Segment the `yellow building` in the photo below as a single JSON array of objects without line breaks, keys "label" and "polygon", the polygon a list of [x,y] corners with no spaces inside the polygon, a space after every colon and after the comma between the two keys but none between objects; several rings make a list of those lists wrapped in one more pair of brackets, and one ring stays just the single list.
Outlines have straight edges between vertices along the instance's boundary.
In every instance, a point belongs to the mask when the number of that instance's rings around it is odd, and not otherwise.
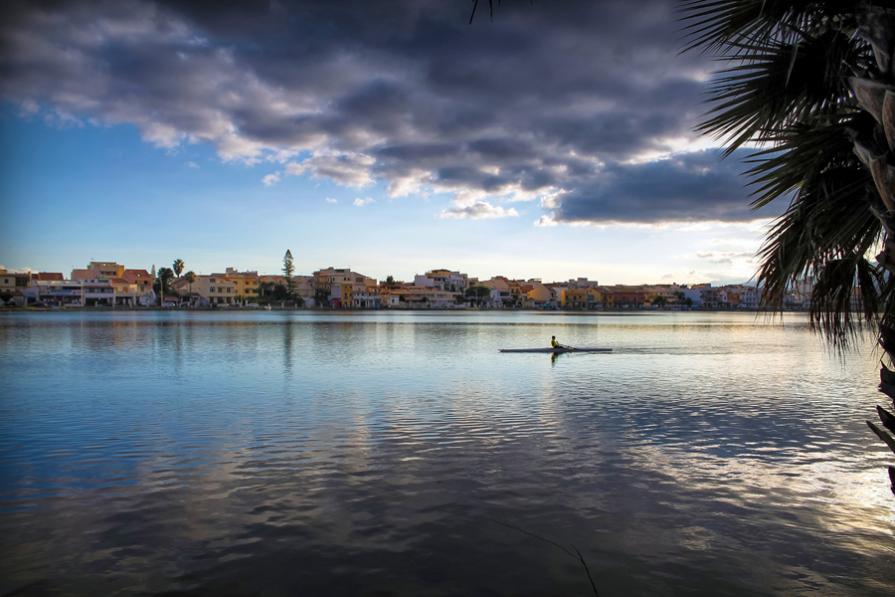
[{"label": "yellow building", "polygon": [[650,297],[644,286],[636,285],[613,285],[600,288],[605,296],[605,302],[606,306],[616,309],[641,309],[649,303]]},{"label": "yellow building", "polygon": [[313,281],[316,293],[321,297],[326,296],[329,302],[329,306],[337,308],[353,308],[355,300],[355,295],[372,296],[378,294],[378,282],[373,278],[354,272],[347,268],[334,268],[330,267],[313,272]]},{"label": "yellow building", "polygon": [[286,277],[282,275],[276,274],[266,274],[264,275],[259,275],[259,279],[260,283],[280,285],[286,285]]},{"label": "yellow building", "polygon": [[4,269],[0,269],[0,293],[5,294],[11,294],[15,291],[16,285],[16,278],[15,274]]},{"label": "yellow building", "polygon": [[234,284],[234,291],[238,301],[244,303],[252,303],[256,301],[258,297],[260,277],[257,271],[248,271],[240,272],[233,268],[228,266],[224,274],[213,274],[214,276],[224,278]]},{"label": "yellow building", "polygon": [[582,288],[566,288],[560,291],[559,299],[561,308],[568,309],[603,309],[606,297],[600,289],[592,287],[584,287]]},{"label": "yellow building", "polygon": [[238,303],[236,288],[236,284],[225,275],[213,274],[211,275],[198,275],[191,284],[186,280],[182,278],[175,282],[174,287],[178,292],[190,292],[201,297],[202,301],[214,305],[229,305]]},{"label": "yellow building", "polygon": [[520,307],[524,306],[527,293],[527,286],[525,282],[521,280],[509,280],[508,283],[509,284],[511,301],[510,305],[516,307]]},{"label": "yellow building", "polygon": [[494,306],[511,306],[513,301],[512,286],[510,282],[506,277],[500,276],[495,276],[488,280],[482,281],[478,285],[488,288],[492,291],[490,302]]},{"label": "yellow building", "polygon": [[536,306],[541,306],[552,301],[552,294],[549,288],[548,288],[538,280],[530,280],[522,287],[526,292],[526,297],[529,302]]},{"label": "yellow building", "polygon": [[109,280],[113,278],[124,278],[125,267],[117,262],[105,262],[91,261],[85,269],[72,269],[71,280]]}]

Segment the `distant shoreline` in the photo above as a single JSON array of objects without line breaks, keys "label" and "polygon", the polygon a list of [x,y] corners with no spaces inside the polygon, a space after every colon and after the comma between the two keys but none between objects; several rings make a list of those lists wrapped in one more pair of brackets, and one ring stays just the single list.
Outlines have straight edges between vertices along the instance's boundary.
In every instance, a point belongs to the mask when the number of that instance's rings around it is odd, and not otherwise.
[{"label": "distant shoreline", "polygon": [[268,309],[261,307],[194,307],[190,308],[170,307],[98,307],[94,306],[60,307],[32,307],[0,307],[0,313],[50,313],[73,312],[216,312],[220,313],[233,312],[303,312],[326,313],[379,312],[438,312],[442,313],[457,312],[510,312],[584,314],[617,313],[747,313],[810,312],[805,308],[785,308],[781,309],[767,308],[745,309],[741,308],[719,309],[703,309],[699,308],[681,309],[642,308],[622,309],[573,309],[493,308],[390,308],[368,309],[345,309],[272,307]]}]

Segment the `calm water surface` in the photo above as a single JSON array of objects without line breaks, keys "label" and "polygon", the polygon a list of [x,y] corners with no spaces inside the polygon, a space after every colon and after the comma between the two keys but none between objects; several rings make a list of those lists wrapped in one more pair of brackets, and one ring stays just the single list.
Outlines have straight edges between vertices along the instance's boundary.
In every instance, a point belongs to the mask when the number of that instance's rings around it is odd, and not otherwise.
[{"label": "calm water surface", "polygon": [[[774,323],[752,314],[605,314],[596,316],[522,313],[75,313],[2,314],[0,327],[0,594],[340,594],[531,595],[592,594],[585,570],[573,555],[579,549],[602,596],[766,594],[891,595],[895,590],[895,499],[888,491],[884,466],[891,458],[863,424],[882,397],[875,391],[876,361],[870,346],[841,360],[826,350],[799,315]],[[544,346],[554,333],[566,344],[614,347],[613,354],[498,354],[498,347]]]}]

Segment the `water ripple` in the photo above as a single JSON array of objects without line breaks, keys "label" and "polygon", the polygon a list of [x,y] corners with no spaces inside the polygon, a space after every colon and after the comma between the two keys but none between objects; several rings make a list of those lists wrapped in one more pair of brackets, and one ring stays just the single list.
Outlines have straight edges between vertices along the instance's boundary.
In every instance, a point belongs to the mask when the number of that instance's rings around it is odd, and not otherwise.
[{"label": "water ripple", "polygon": [[[7,388],[0,405],[0,593],[139,594],[587,594],[590,587],[579,563],[543,538],[581,550],[603,594],[785,594],[890,595],[895,589],[895,509],[885,481],[886,452],[867,432],[862,420],[873,414],[875,365],[869,346],[840,360],[826,350],[798,315],[776,322],[749,314],[332,313],[118,313],[0,315],[0,372]],[[500,355],[497,348],[542,345],[554,333],[569,344],[613,346],[612,355]]]}]

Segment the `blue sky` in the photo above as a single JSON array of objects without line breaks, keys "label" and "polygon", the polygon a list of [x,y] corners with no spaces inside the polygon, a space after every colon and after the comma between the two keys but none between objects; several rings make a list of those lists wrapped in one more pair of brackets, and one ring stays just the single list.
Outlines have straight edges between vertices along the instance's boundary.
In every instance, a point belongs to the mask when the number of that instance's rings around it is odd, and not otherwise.
[{"label": "blue sky", "polygon": [[[750,278],[766,221],[748,211],[740,155],[721,161],[714,144],[691,133],[701,108],[695,100],[709,73],[704,58],[663,58],[664,86],[654,88],[635,76],[646,63],[633,54],[626,68],[566,66],[553,57],[553,46],[543,40],[522,49],[522,61],[461,71],[450,58],[451,35],[471,44],[502,43],[530,27],[561,46],[576,38],[582,20],[620,19],[628,13],[609,2],[606,13],[569,16],[511,13],[490,29],[473,30],[448,13],[409,19],[399,40],[324,9],[291,23],[296,28],[315,26],[314,19],[340,24],[312,47],[264,41],[303,39],[299,31],[279,31],[283,15],[259,11],[244,29],[257,29],[250,45],[215,15],[135,1],[127,12],[114,4],[89,5],[61,4],[57,14],[34,14],[26,3],[1,35],[14,49],[6,65],[0,125],[3,151],[0,265],[66,272],[91,260],[116,260],[132,267],[162,266],[180,257],[198,274],[230,267],[277,272],[285,249],[292,249],[300,274],[325,266],[348,267],[372,276],[405,279],[433,267],[451,267],[482,278],[497,274],[558,280],[581,275],[607,283],[732,281]],[[624,19],[625,27],[664,29],[668,3],[655,0],[638,20]],[[586,38],[593,59],[618,51],[618,42]],[[553,81],[545,92],[536,72],[517,77],[519,69],[543,69]],[[489,104],[489,96],[515,87],[512,99]],[[645,50],[655,53],[670,45],[673,31]],[[432,43],[433,29],[448,39],[442,44]],[[275,64],[308,60],[286,71]],[[614,76],[616,85],[590,84]],[[420,48],[407,58],[410,43]]]}]

